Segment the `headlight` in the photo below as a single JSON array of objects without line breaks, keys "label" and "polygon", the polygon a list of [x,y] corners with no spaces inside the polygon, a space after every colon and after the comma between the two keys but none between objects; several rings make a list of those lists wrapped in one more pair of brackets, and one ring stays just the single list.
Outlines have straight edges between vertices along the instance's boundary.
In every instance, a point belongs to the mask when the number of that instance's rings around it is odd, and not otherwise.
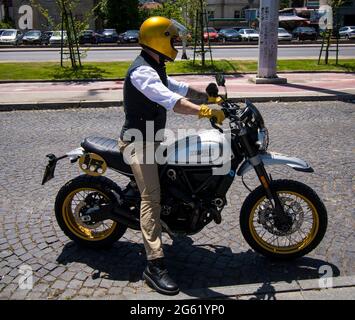
[{"label": "headlight", "polygon": [[269,137],[268,130],[265,128],[261,128],[263,129],[258,129],[258,141],[255,143],[259,146],[259,150],[262,151],[266,151],[268,147],[269,143]]}]

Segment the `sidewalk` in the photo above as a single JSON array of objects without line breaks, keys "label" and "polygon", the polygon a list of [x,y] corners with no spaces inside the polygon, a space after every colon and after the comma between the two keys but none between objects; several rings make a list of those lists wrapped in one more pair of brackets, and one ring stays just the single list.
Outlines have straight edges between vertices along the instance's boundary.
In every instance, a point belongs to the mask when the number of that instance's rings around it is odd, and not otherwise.
[{"label": "sidewalk", "polygon": [[[105,107],[122,105],[122,98],[123,80],[116,81],[88,81],[66,82],[48,82],[0,83],[0,111],[40,109],[55,109],[85,107]],[[355,73],[320,72],[312,73],[296,72],[292,73],[280,73],[279,76],[287,78],[288,83],[283,85],[263,84],[255,84],[249,81],[256,74],[239,74],[227,76],[226,83],[229,97],[238,101],[248,99],[258,102],[271,101],[299,101],[322,100],[355,100]],[[207,75],[180,75],[173,77],[178,80],[187,82],[197,88],[204,89],[209,83],[214,81],[214,77]],[[223,93],[223,87],[220,92]]]},{"label": "sidewalk", "polygon": [[[267,283],[259,283],[244,285],[225,286],[199,289],[192,289],[188,291],[182,292],[172,298],[177,300],[194,299],[221,299],[244,300],[355,300],[355,276],[324,278],[329,282],[329,287],[319,287],[324,283],[323,279],[295,280],[288,282],[283,281]],[[105,296],[105,300],[158,300],[168,300],[172,297],[162,295],[153,291],[147,294],[133,295]]]}]

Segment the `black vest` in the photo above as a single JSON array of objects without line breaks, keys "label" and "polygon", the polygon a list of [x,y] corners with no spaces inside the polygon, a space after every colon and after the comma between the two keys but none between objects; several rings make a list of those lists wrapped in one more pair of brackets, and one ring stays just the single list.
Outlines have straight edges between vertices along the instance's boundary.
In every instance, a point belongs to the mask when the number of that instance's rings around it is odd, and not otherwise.
[{"label": "black vest", "polygon": [[141,53],[130,66],[127,72],[123,88],[124,100],[125,121],[120,136],[121,140],[127,140],[131,141],[131,139],[124,139],[124,133],[129,129],[137,129],[141,131],[143,136],[143,140],[153,140],[148,136],[146,134],[146,121],[153,121],[154,125],[154,138],[157,131],[165,128],[166,122],[166,110],[165,108],[150,100],[132,85],[130,78],[131,73],[137,68],[141,66],[150,66],[157,72],[164,85],[167,85],[167,77],[165,68],[165,64],[159,64],[143,50]]}]

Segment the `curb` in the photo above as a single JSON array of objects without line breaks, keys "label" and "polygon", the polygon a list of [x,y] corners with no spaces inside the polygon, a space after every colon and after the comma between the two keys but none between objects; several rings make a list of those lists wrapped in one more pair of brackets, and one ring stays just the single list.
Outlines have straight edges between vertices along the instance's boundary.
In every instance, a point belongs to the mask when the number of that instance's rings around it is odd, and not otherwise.
[{"label": "curb", "polygon": [[16,111],[45,110],[56,110],[73,109],[96,108],[119,107],[123,105],[123,101],[70,101],[66,102],[32,102],[28,103],[6,104],[0,104],[0,112]]},{"label": "curb", "polygon": [[[103,101],[79,101],[57,102],[40,102],[0,104],[0,112],[35,110],[56,110],[73,109],[96,108],[119,107],[123,105],[123,101],[115,100],[107,100]],[[296,102],[319,101],[355,101],[355,94],[349,94],[333,95],[296,96],[261,96],[257,97],[253,96],[238,97],[230,98],[231,101],[236,102],[243,102],[246,100],[250,100],[254,102]]]},{"label": "curb", "polygon": [[[49,47],[45,46],[41,47],[35,46],[23,46],[17,47],[5,46],[0,47],[0,51],[7,52],[13,52],[20,51],[24,52],[43,51],[56,51],[60,50],[60,46],[56,47]],[[139,50],[142,48],[138,45],[126,46],[107,46],[101,45],[99,46],[86,46],[80,47],[81,50],[85,50],[87,49],[95,51],[108,50]],[[251,44],[247,42],[242,43],[244,44],[236,44],[228,45],[222,44],[212,45],[211,48],[228,49],[248,49],[258,47],[258,42]],[[285,43],[279,43],[278,47],[290,48],[302,46],[303,47],[318,47],[322,44],[320,40],[320,42],[313,43],[297,43],[295,42],[291,44]],[[355,45],[355,42],[339,42],[339,46],[344,47],[351,47]],[[193,50],[193,46],[188,46],[187,49],[189,50]],[[182,46],[177,46],[176,49],[182,49]],[[333,47],[337,44],[333,43]]]},{"label": "curb", "polygon": [[149,292],[149,293],[113,296],[107,296],[103,299],[116,300],[124,299],[129,300],[183,300],[206,299],[234,299],[239,300],[252,299],[256,299],[263,295],[265,298],[279,295],[280,300],[289,298],[299,300],[304,300],[317,299],[317,294],[320,298],[337,299],[337,292],[344,290],[350,291],[353,299],[355,298],[355,276],[345,276],[332,278],[332,284],[331,288],[320,288],[320,279],[296,280],[288,281],[258,283],[252,284],[239,285],[193,289],[184,290],[177,295],[171,297],[160,294],[154,291]]},{"label": "curb", "polygon": [[[98,79],[94,78],[82,79],[68,79],[38,80],[34,79],[24,80],[0,80],[0,84],[17,83],[67,83],[65,82],[72,83],[76,83],[99,82],[120,81],[124,81],[124,77],[120,78],[110,78]],[[302,71],[293,70],[289,71],[278,71],[277,74],[318,74],[316,73],[323,74],[327,73],[342,74],[355,74],[355,72],[351,71],[330,70],[330,71],[325,70],[313,71],[314,70],[306,71]],[[172,73],[168,75],[170,76],[214,76],[219,72],[208,72],[204,73]],[[247,74],[253,75],[257,74],[257,71],[252,71],[250,72],[228,72],[223,74],[226,76],[249,75]],[[225,60],[224,58],[220,60]]]}]

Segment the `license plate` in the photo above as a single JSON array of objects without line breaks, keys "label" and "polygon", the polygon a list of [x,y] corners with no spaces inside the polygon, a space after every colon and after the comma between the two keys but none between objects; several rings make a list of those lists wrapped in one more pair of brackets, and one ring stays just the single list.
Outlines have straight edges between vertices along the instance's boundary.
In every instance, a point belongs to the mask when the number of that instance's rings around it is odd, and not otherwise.
[{"label": "license plate", "polygon": [[57,162],[57,158],[54,155],[50,154],[51,155],[47,155],[47,156],[49,159],[48,163],[45,169],[42,181],[42,185],[43,185],[50,180],[54,178],[54,174]]}]

